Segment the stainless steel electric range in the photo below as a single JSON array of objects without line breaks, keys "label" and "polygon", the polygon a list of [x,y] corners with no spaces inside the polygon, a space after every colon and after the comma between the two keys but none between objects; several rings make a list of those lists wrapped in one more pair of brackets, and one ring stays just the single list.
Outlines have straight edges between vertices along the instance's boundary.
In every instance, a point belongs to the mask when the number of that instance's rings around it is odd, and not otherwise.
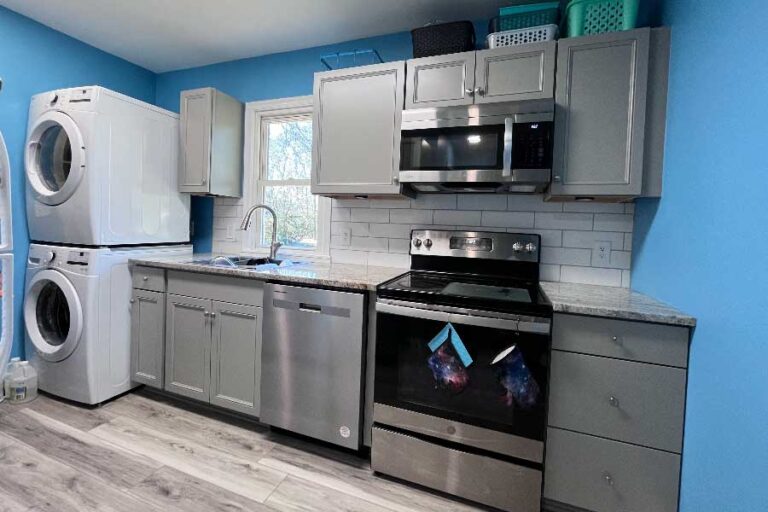
[{"label": "stainless steel electric range", "polygon": [[540,511],[552,309],[539,287],[540,236],[529,234],[424,230],[412,231],[410,271],[377,287],[377,324],[372,468],[379,472],[505,510],[520,512]]}]

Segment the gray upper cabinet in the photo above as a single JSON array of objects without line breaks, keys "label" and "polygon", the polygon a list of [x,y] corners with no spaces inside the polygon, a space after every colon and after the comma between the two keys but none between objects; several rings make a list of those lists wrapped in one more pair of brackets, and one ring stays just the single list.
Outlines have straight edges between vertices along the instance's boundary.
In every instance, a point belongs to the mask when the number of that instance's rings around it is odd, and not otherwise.
[{"label": "gray upper cabinet", "polygon": [[157,388],[162,389],[163,385],[164,338],[165,334],[165,294],[161,292],[138,289],[134,289],[131,301],[131,373],[133,381]]},{"label": "gray upper cabinet", "polygon": [[208,320],[210,312],[210,300],[168,294],[167,299],[165,378],[165,389],[184,396],[208,402],[210,394],[211,326]]},{"label": "gray upper cabinet", "polygon": [[474,104],[475,72],[476,51],[407,60],[407,87],[405,108],[410,109],[426,107],[439,107],[469,105]]},{"label": "gray upper cabinet", "polygon": [[556,41],[538,43],[478,51],[476,57],[475,82],[476,86],[475,103],[489,103],[507,101],[544,99],[553,98],[554,90]]},{"label": "gray upper cabinet", "polygon": [[255,306],[236,305],[213,300],[211,314],[212,336],[211,383],[211,403],[258,417],[259,411],[261,352],[262,309]]},{"label": "gray upper cabinet", "polygon": [[595,198],[640,196],[643,191],[643,166],[647,93],[649,77],[649,53],[651,30],[647,28],[636,30],[565,39],[558,41],[556,101],[556,127],[552,185],[550,191],[550,196]]},{"label": "gray upper cabinet", "polygon": [[181,92],[179,188],[181,192],[203,195],[238,197],[242,195],[244,106],[241,102],[212,88],[202,88]]},{"label": "gray upper cabinet", "polygon": [[556,41],[533,44],[407,60],[406,109],[445,107],[521,100],[552,99],[554,92]]},{"label": "gray upper cabinet", "polygon": [[388,195],[401,193],[397,179],[399,168],[400,144],[400,128],[403,103],[405,67],[405,62],[394,62],[319,73],[315,74],[314,91],[312,193],[331,196],[360,195]]}]

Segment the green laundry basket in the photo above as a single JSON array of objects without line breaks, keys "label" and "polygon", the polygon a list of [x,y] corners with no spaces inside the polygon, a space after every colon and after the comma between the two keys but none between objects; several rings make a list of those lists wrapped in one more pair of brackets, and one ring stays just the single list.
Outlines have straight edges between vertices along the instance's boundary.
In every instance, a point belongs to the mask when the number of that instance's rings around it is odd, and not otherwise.
[{"label": "green laundry basket", "polygon": [[569,37],[632,29],[636,27],[640,0],[571,0],[566,7],[566,16],[568,27],[567,33]]}]

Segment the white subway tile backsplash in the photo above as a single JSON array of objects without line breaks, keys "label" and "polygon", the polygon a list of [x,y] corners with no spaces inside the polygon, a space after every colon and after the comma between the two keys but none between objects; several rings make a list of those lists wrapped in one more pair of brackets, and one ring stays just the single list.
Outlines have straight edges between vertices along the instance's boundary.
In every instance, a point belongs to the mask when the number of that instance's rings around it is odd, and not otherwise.
[{"label": "white subway tile backsplash", "polygon": [[406,224],[373,223],[369,224],[370,236],[388,238],[393,238],[410,239],[411,226]]},{"label": "white subway tile backsplash", "polygon": [[370,223],[373,222],[388,222],[389,220],[390,210],[386,209],[370,208],[351,208],[351,221],[356,222]]},{"label": "white subway tile backsplash", "polygon": [[[389,222],[395,224],[432,224],[433,220],[433,214],[432,210],[396,209],[398,210],[391,210]],[[374,222],[382,222],[380,221],[371,221]]]},{"label": "white subway tile backsplash", "polygon": [[410,247],[410,239],[389,239],[389,249],[388,249],[390,253],[403,253],[408,254]]},{"label": "white subway tile backsplash", "polygon": [[[417,198],[336,199],[332,200],[330,257],[334,263],[385,266],[408,269],[410,263],[409,248],[411,229],[447,229],[531,233],[540,234],[542,247],[540,272],[541,280],[629,287],[631,279],[630,275],[634,204],[572,203],[545,203],[541,195],[462,194],[458,195],[424,195]],[[238,254],[242,249],[238,227],[243,211],[242,199],[234,198],[214,198],[214,252]],[[610,242],[611,251],[608,262],[600,260],[594,255],[596,242]],[[234,226],[234,241],[227,238],[229,226]]]},{"label": "white subway tile backsplash", "polygon": [[563,204],[558,202],[545,202],[542,195],[509,195],[507,209],[511,211],[538,212],[558,212],[563,211]]},{"label": "white subway tile backsplash", "polygon": [[610,242],[612,250],[622,250],[624,245],[624,237],[623,233],[611,232],[587,231],[565,231],[563,235],[563,246],[569,247],[593,249],[596,243],[605,241]]},{"label": "white subway tile backsplash", "polygon": [[422,194],[411,200],[411,207],[417,209],[457,209],[457,195],[453,194]]},{"label": "white subway tile backsplash", "polygon": [[507,212],[485,211],[482,214],[482,226],[516,228],[532,228],[534,225],[534,213],[530,212]]},{"label": "white subway tile backsplash", "polygon": [[408,254],[390,253],[370,253],[367,260],[367,264],[373,266],[380,266],[406,269],[410,267],[410,257]]},{"label": "white subway tile backsplash", "polygon": [[633,233],[624,233],[624,242],[623,247],[625,251],[630,251],[632,250],[633,242]]},{"label": "white subway tile backsplash", "polygon": [[594,225],[594,229],[599,231],[633,232],[633,215],[629,214],[595,214]]},{"label": "white subway tile backsplash", "polygon": [[556,282],[560,281],[561,265],[544,264],[540,264],[540,280],[547,281],[552,281]]},{"label": "white subway tile backsplash", "polygon": [[339,208],[334,207],[332,210],[332,221],[350,221],[351,217],[351,209],[343,207]]},{"label": "white subway tile backsplash", "polygon": [[506,210],[508,201],[507,195],[503,194],[463,194],[458,196],[458,210]]},{"label": "white subway tile backsplash", "polygon": [[599,268],[576,266],[567,266],[565,265],[561,267],[560,281],[569,283],[588,284],[619,287],[622,286],[622,271],[617,269]]},{"label": "white subway tile backsplash", "polygon": [[433,220],[434,224],[443,225],[479,225],[481,222],[481,211],[445,210],[435,210]]},{"label": "white subway tile backsplash", "polygon": [[593,229],[593,214],[579,213],[536,212],[535,217],[535,227],[545,229],[580,230],[584,230],[589,231]]},{"label": "white subway tile backsplash", "polygon": [[592,257],[592,251],[588,249],[553,247],[542,247],[541,252],[541,263],[563,265],[567,265],[590,266]]},{"label": "white subway tile backsplash", "polygon": [[351,240],[351,248],[355,250],[363,250],[373,252],[388,252],[388,239],[384,238],[362,237],[357,237],[353,236]]},{"label": "white subway tile backsplash", "polygon": [[625,213],[625,205],[621,203],[606,203],[584,202],[567,202],[563,204],[563,210],[566,212],[591,213]]}]

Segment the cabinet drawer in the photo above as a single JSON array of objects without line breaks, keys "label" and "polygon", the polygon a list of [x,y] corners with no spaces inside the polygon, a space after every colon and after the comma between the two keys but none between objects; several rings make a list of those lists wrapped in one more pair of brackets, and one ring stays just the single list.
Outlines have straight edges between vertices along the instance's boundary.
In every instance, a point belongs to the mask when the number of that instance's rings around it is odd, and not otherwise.
[{"label": "cabinet drawer", "polygon": [[198,297],[235,304],[262,306],[264,281],[246,278],[232,277],[224,277],[217,275],[179,271],[168,271],[168,292],[174,294],[190,297]]},{"label": "cabinet drawer", "polygon": [[550,428],[547,435],[547,450],[544,493],[545,498],[596,512],[634,511],[639,512],[676,512],[678,508],[678,496],[680,465],[680,455],[631,445],[576,433]]},{"label": "cabinet drawer", "polygon": [[155,291],[160,292],[165,292],[166,288],[165,273],[164,269],[155,268],[137,265],[132,268],[132,284],[133,288]]},{"label": "cabinet drawer", "polygon": [[492,458],[469,453],[435,444],[407,435],[374,426],[371,459],[371,466],[374,471],[388,475],[504,510],[519,512],[536,512],[540,511],[541,487],[541,471]]},{"label": "cabinet drawer", "polygon": [[552,345],[554,349],[585,353],[629,360],[673,366],[687,368],[689,335],[689,328],[637,322],[562,314],[558,314],[554,316]]},{"label": "cabinet drawer", "polygon": [[553,426],[669,451],[680,453],[682,448],[686,376],[686,370],[558,351],[552,351],[548,422]]}]

